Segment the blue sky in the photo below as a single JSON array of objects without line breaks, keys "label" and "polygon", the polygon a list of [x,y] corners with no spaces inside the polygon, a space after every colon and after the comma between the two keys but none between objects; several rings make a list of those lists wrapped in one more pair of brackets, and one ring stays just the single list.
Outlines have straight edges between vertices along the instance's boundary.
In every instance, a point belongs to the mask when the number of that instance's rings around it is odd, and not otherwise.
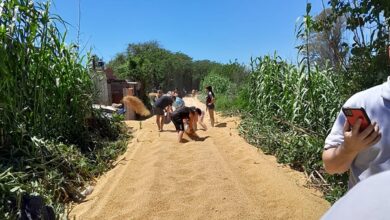
[{"label": "blue sky", "polygon": [[[108,62],[112,58],[119,52],[124,51],[128,44],[156,40],[165,48],[174,52],[182,52],[190,56],[195,60],[207,59],[224,63],[237,59],[241,63],[249,63],[250,56],[262,56],[268,54],[273,54],[275,50],[279,55],[288,60],[295,61],[297,52],[295,47],[297,43],[294,31],[297,18],[305,14],[306,0],[210,0],[194,0],[190,1],[180,0],[113,0],[109,1],[81,0],[81,46],[88,48]],[[78,10],[79,0],[54,0],[51,11],[58,14],[69,23],[67,42],[76,42],[78,19]],[[312,13],[318,13],[322,8],[321,1],[313,1]]]}]

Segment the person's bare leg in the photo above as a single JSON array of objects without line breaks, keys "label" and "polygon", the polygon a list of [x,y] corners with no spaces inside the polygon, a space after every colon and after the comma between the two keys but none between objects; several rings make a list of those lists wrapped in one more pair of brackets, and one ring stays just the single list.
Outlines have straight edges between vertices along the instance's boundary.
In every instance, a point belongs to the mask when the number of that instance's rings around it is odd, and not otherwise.
[{"label": "person's bare leg", "polygon": [[207,130],[207,127],[203,121],[204,117],[204,114],[201,114],[203,115],[199,117],[198,123],[202,126],[205,131]]},{"label": "person's bare leg", "polygon": [[179,131],[178,134],[178,142],[181,143],[182,142],[182,138],[184,133],[184,131]]},{"label": "person's bare leg", "polygon": [[161,127],[160,120],[161,116],[160,115],[156,115],[156,122],[158,127],[158,131],[162,130],[161,129],[161,128],[160,125]]},{"label": "person's bare leg", "polygon": [[213,109],[209,109],[210,120],[211,122],[211,126],[214,127],[214,110]]},{"label": "person's bare leg", "polygon": [[204,121],[200,121],[199,124],[202,126],[205,131],[207,130],[207,126],[202,122]]},{"label": "person's bare leg", "polygon": [[160,125],[161,131],[163,131],[164,120],[164,116],[161,116]]}]

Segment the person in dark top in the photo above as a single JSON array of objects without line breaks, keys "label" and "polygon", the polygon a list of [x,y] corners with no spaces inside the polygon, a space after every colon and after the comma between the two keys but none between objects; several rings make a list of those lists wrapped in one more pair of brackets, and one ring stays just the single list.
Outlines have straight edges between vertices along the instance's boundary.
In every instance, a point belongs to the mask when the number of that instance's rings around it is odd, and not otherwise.
[{"label": "person in dark top", "polygon": [[201,109],[194,107],[182,107],[172,113],[171,117],[172,121],[175,126],[176,130],[178,133],[178,139],[179,143],[182,142],[182,138],[185,130],[188,128],[192,129],[192,122],[198,117],[199,111],[201,114]]},{"label": "person in dark top", "polygon": [[214,112],[215,106],[214,104],[215,100],[215,96],[211,86],[207,86],[206,89],[207,94],[206,101],[206,111],[209,111],[210,119],[212,128],[213,126],[214,128]]},{"label": "person in dark top", "polygon": [[168,112],[172,112],[172,105],[176,98],[175,96],[162,96],[156,100],[155,103],[155,107],[156,121],[158,128],[159,131],[163,131],[164,119],[164,111],[170,113]]}]

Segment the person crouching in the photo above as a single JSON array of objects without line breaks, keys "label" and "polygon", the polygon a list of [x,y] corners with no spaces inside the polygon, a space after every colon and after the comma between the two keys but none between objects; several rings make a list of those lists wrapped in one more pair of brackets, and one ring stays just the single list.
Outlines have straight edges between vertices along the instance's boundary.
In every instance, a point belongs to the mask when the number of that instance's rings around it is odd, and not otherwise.
[{"label": "person crouching", "polygon": [[176,130],[178,133],[178,143],[182,142],[182,140],[184,132],[187,128],[189,129],[189,133],[193,133],[194,132],[192,128],[193,127],[191,122],[196,118],[200,116],[198,115],[201,110],[199,109],[187,107],[182,107],[172,113],[171,117],[172,121],[175,126]]}]

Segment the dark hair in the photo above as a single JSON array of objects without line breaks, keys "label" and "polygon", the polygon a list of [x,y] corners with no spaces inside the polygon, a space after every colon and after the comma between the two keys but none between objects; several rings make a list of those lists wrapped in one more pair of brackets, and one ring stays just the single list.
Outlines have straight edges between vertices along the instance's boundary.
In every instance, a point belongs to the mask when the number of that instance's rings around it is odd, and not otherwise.
[{"label": "dark hair", "polygon": [[201,109],[194,107],[196,106],[190,106],[192,107],[188,107],[190,108],[191,112],[195,113],[195,112],[199,114],[200,116],[202,113]]},{"label": "dark hair", "polygon": [[176,96],[172,95],[171,97],[173,101],[176,101]]},{"label": "dark hair", "polygon": [[211,91],[212,96],[215,97],[215,95],[213,91],[211,86],[207,86],[206,88],[210,93]]}]

